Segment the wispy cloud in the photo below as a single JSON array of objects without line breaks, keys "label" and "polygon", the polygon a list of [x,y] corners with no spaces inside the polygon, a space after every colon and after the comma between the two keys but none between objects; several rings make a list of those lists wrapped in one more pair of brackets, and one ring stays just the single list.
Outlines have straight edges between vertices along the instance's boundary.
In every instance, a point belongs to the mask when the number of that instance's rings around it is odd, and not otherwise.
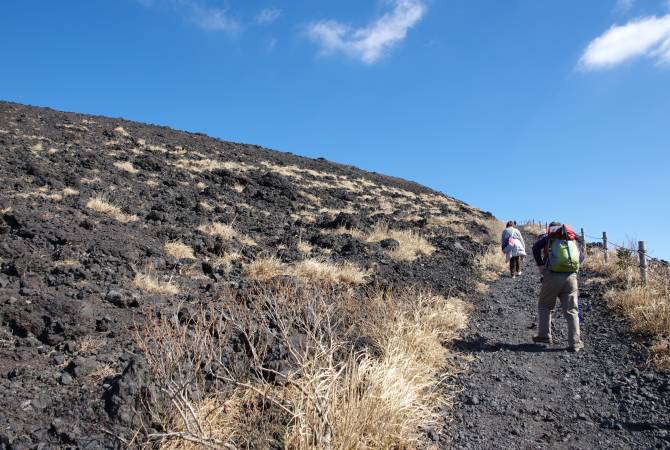
[{"label": "wispy cloud", "polygon": [[633,7],[635,0],[617,0],[616,4],[615,9],[616,12],[623,13],[627,12]]},{"label": "wispy cloud", "polygon": [[580,67],[591,70],[611,68],[631,59],[643,56],[654,59],[660,64],[670,64],[670,14],[660,17],[653,16],[633,20],[624,25],[614,26],[589,44],[579,62]]},{"label": "wispy cloud", "polygon": [[277,8],[265,8],[258,13],[255,19],[256,23],[260,25],[268,25],[273,23],[279,18],[281,14],[281,10]]},{"label": "wispy cloud", "polygon": [[[179,10],[181,14],[184,13],[187,20],[200,28],[204,30],[211,31],[225,32],[231,34],[237,33],[241,28],[240,22],[236,19],[230,16],[227,9],[223,8],[209,6],[204,2],[200,0],[162,0],[161,4],[166,5]],[[137,0],[143,5],[147,7],[151,7],[159,4],[159,0]]]},{"label": "wispy cloud", "polygon": [[357,28],[332,20],[324,20],[312,23],[307,28],[307,36],[319,45],[322,53],[327,54],[340,52],[368,64],[375,63],[391,49],[396,46],[404,40],[409,30],[419,22],[426,12],[426,6],[422,0],[391,0],[392,9],[366,27]]}]

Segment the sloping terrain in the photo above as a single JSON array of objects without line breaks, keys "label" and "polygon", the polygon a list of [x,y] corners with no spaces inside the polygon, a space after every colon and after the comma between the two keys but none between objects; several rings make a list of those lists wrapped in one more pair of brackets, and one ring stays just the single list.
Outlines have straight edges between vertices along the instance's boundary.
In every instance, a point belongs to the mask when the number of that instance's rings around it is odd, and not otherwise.
[{"label": "sloping terrain", "polygon": [[558,306],[552,325],[555,344],[549,346],[534,344],[530,338],[538,332],[535,321],[540,282],[532,259],[527,257],[523,275],[515,279],[506,276],[492,284],[490,292],[476,304],[468,330],[455,347],[475,357],[468,371],[461,375],[460,381],[464,386],[455,420],[450,424],[448,448],[512,448],[533,449],[550,448],[593,449],[670,448],[670,373],[660,371],[650,362],[648,349],[650,337],[631,333],[628,321],[611,311],[603,299],[603,290],[588,281],[599,275],[587,270],[581,274],[580,312],[582,337],[585,343],[585,352],[567,353],[566,324]]},{"label": "sloping terrain", "polygon": [[181,317],[196,314],[199,306],[248,292],[253,281],[284,277],[341,282],[358,291],[409,286],[425,288],[446,297],[475,295],[476,260],[490,242],[493,217],[464,203],[410,182],[367,172],[322,160],[315,160],[154,126],[1,102],[0,107],[0,393],[0,447],[27,448],[39,444],[88,448],[113,447],[132,438],[149,384],[136,337],[151,313],[178,310]]}]

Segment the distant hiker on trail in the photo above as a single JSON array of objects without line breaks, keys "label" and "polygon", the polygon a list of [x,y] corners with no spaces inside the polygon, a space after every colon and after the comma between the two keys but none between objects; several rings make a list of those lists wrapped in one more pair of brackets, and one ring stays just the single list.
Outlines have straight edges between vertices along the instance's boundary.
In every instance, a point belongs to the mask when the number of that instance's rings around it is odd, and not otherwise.
[{"label": "distant hiker on trail", "polygon": [[501,247],[506,256],[506,260],[509,261],[510,267],[510,273],[512,278],[522,274],[520,269],[522,258],[526,255],[525,244],[522,234],[515,226],[515,221],[508,221],[501,237]]},{"label": "distant hiker on trail", "polygon": [[538,335],[532,338],[534,342],[552,344],[551,327],[552,313],[556,303],[556,299],[560,298],[562,310],[568,324],[568,351],[575,352],[581,351],[584,347],[580,335],[578,296],[578,284],[577,273],[583,258],[576,235],[569,225],[563,225],[559,222],[551,222],[546,233],[540,236],[533,246],[533,254],[539,272],[542,276],[542,283],[538,306]]}]

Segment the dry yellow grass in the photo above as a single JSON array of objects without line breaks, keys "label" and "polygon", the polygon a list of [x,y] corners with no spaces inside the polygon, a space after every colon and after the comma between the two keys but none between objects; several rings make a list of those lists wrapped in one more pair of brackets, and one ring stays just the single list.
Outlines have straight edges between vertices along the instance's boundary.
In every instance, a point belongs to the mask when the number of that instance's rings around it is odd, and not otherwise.
[{"label": "dry yellow grass", "polygon": [[217,257],[212,262],[217,266],[223,267],[226,271],[230,271],[233,262],[242,258],[242,255],[237,252],[229,252]]},{"label": "dry yellow grass", "polygon": [[398,248],[387,252],[393,259],[404,261],[413,261],[421,255],[430,255],[436,250],[425,238],[413,230],[410,229],[398,230],[391,229],[387,223],[378,223],[369,235],[366,236],[366,240],[370,242],[378,242],[387,239],[393,239],[399,242]]},{"label": "dry yellow grass", "polygon": [[592,249],[586,260],[585,268],[603,275],[600,279],[591,279],[591,282],[602,284],[607,290],[604,297],[609,304],[624,314],[630,321],[633,330],[653,336],[655,341],[650,349],[653,361],[661,368],[670,369],[670,268],[658,263],[652,263],[648,270],[648,285],[642,285],[637,258],[632,255],[627,257],[623,254],[619,256],[614,252],[610,252],[606,263],[602,250]]},{"label": "dry yellow grass", "polygon": [[192,248],[189,246],[181,242],[170,242],[166,243],[164,247],[167,254],[177,259],[196,259]]},{"label": "dry yellow grass", "polygon": [[51,191],[46,187],[41,187],[32,192],[15,194],[18,198],[41,198],[47,200],[57,201],[61,201],[64,197],[78,195],[80,191],[67,187],[60,191]]},{"label": "dry yellow grass", "polygon": [[127,224],[138,220],[138,216],[124,213],[121,209],[113,205],[100,196],[91,198],[87,203],[86,207],[95,211],[109,216],[121,223]]},{"label": "dry yellow grass", "polygon": [[245,268],[245,273],[248,278],[253,280],[262,281],[268,280],[274,277],[284,274],[286,270],[284,264],[277,258],[273,256],[265,257],[258,258],[250,263]]},{"label": "dry yellow grass", "polygon": [[538,236],[544,233],[544,228],[541,224],[526,223],[520,228],[524,231],[534,236]]},{"label": "dry yellow grass", "polygon": [[119,126],[115,128],[114,131],[117,135],[124,137],[127,137],[131,135],[123,128],[124,127]]},{"label": "dry yellow grass", "polygon": [[159,279],[149,271],[145,273],[137,273],[133,281],[134,286],[143,291],[156,294],[175,295],[179,293],[179,288],[171,281],[163,281]]},{"label": "dry yellow grass", "polygon": [[500,277],[508,268],[507,263],[505,259],[505,255],[497,245],[493,245],[485,253],[478,258],[477,264],[485,280],[492,281]]},{"label": "dry yellow grass", "polygon": [[179,159],[174,165],[178,168],[193,173],[200,173],[220,169],[224,169],[241,172],[247,171],[255,168],[254,166],[240,162],[228,161],[220,161],[209,159]]},{"label": "dry yellow grass", "polygon": [[118,161],[120,162],[115,162],[113,165],[118,169],[132,174],[136,174],[140,171],[134,167],[132,163],[125,161],[122,162]]},{"label": "dry yellow grass", "polygon": [[89,373],[87,376],[93,383],[98,383],[104,380],[113,377],[119,373],[113,369],[111,365],[107,364],[103,364],[96,369]]},{"label": "dry yellow grass", "polygon": [[[254,291],[252,303],[265,306],[246,315],[240,311],[234,315],[206,308],[186,324],[165,315],[151,314],[143,335],[136,335],[136,343],[144,352],[155,382],[179,401],[161,405],[156,399],[148,399],[153,419],[158,421],[165,432],[149,434],[149,438],[161,449],[222,448],[269,448],[281,443],[281,447],[300,450],[333,449],[396,449],[427,448],[425,428],[439,426],[453,391],[444,382],[444,372],[454,374],[458,369],[450,361],[449,350],[444,346],[466,326],[469,307],[460,300],[444,298],[418,290],[375,292],[362,295],[350,291],[324,289],[323,285],[307,285],[275,281]],[[287,351],[291,369],[282,373],[263,365],[262,360],[253,356],[246,360],[253,370],[242,367],[241,376],[226,365],[232,356],[225,345],[229,338],[239,339],[241,331],[253,325],[254,337],[245,336],[253,354],[265,346],[268,338],[277,339]],[[224,384],[208,381],[207,362],[216,361]],[[352,345],[355,337],[366,338],[371,350],[354,351]],[[270,384],[252,373],[267,373],[282,379],[282,383]],[[233,297],[225,299],[224,304],[234,304]],[[305,337],[299,342],[292,338],[297,335]]]},{"label": "dry yellow grass", "polygon": [[308,254],[312,252],[313,246],[311,245],[307,242],[302,240],[302,238],[301,237],[296,245],[296,246],[298,250],[299,251],[304,254]]},{"label": "dry yellow grass", "polygon": [[205,234],[213,236],[218,236],[226,240],[230,240],[239,235],[232,225],[215,222],[210,224],[198,226],[198,230]]},{"label": "dry yellow grass", "polygon": [[82,353],[90,353],[95,352],[101,348],[106,344],[106,340],[103,338],[99,338],[88,335],[80,340],[78,347],[78,351]]},{"label": "dry yellow grass", "polygon": [[98,177],[88,178],[84,177],[80,179],[80,182],[87,185],[94,184],[101,182],[101,179]]},{"label": "dry yellow grass", "polygon": [[299,278],[311,281],[319,281],[335,283],[338,282],[342,283],[357,284],[363,283],[368,273],[364,270],[354,264],[347,262],[335,263],[313,259],[307,259],[296,264],[290,271],[291,274]]},{"label": "dry yellow grass", "polygon": [[62,190],[62,195],[65,196],[71,196],[78,195],[79,193],[79,191],[75,189],[67,187]]}]

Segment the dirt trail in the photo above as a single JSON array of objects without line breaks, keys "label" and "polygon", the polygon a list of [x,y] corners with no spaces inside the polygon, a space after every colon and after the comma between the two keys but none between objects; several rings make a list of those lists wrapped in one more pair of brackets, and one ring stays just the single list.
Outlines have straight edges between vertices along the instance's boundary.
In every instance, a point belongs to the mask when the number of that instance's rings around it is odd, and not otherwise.
[{"label": "dirt trail", "polygon": [[606,448],[670,448],[670,375],[657,372],[646,364],[646,351],[641,339],[629,333],[625,321],[606,309],[599,293],[585,288],[585,275],[580,276],[582,333],[586,348],[584,352],[575,354],[566,352],[566,323],[559,309],[554,315],[553,332],[556,343],[552,346],[534,345],[531,338],[536,332],[536,301],[540,287],[539,276],[534,269],[534,263],[529,256],[524,264],[522,277],[512,279],[507,275],[493,284],[490,291],[476,306],[468,332],[458,344],[460,350],[475,357],[470,369],[460,380],[464,388],[459,400],[458,413],[448,432],[451,441],[444,444],[444,448],[576,448],[583,449]]}]

